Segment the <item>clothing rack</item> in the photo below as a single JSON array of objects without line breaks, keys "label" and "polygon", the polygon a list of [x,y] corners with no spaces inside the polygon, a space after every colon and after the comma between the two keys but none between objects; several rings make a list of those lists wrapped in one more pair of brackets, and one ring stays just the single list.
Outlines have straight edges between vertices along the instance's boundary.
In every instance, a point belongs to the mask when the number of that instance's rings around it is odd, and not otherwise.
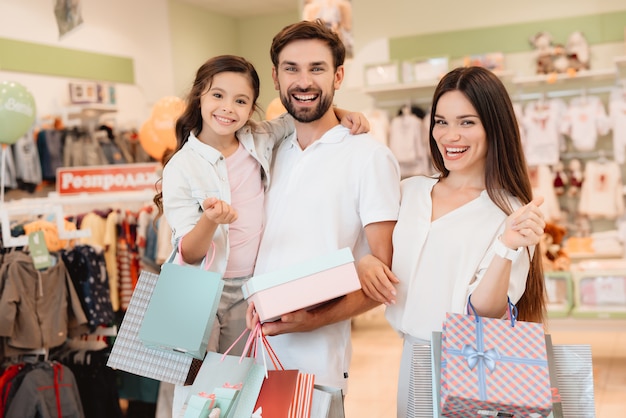
[{"label": "clothing rack", "polygon": [[11,217],[19,216],[54,215],[60,239],[67,240],[91,236],[91,230],[66,230],[64,222],[68,207],[83,207],[87,205],[130,203],[134,202],[142,204],[146,202],[151,202],[154,195],[153,191],[138,191],[136,192],[124,192],[96,194],[83,194],[68,196],[61,196],[54,192],[49,193],[48,197],[36,198],[25,198],[14,201],[0,203],[0,223],[2,230],[3,247],[20,247],[28,245],[28,235],[16,237],[11,236]]}]

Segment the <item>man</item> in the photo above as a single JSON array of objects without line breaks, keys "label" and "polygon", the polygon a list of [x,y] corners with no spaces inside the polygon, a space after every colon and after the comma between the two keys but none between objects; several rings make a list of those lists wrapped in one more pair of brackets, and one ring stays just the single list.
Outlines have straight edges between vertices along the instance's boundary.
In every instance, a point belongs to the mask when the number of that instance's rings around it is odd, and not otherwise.
[{"label": "man", "polygon": [[[398,164],[389,149],[369,135],[360,135],[358,139],[351,138],[349,130],[339,125],[332,107],[335,92],[343,82],[345,49],[339,37],[318,20],[314,22],[303,21],[286,27],[274,37],[271,50],[275,88],[279,91],[282,104],[295,119],[296,132],[277,149],[272,166],[272,182],[266,197],[266,224],[254,274],[268,273],[345,247],[350,247],[358,263],[359,275],[393,276],[388,267],[391,263],[392,251],[391,236],[398,214],[400,197]],[[368,298],[360,290],[310,311],[302,310],[282,316],[279,321],[263,324],[263,330],[277,354],[286,369],[294,368],[314,374],[317,383],[346,389],[351,354],[350,331],[350,318],[374,307],[379,303]]]}]

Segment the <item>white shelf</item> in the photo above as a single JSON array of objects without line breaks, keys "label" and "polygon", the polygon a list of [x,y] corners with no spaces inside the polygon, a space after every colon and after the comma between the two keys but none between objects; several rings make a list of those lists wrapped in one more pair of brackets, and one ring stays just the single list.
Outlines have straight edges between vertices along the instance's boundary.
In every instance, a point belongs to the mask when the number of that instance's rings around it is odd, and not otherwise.
[{"label": "white shelf", "polygon": [[430,102],[434,91],[438,83],[438,80],[429,80],[403,84],[395,84],[365,87],[364,92],[375,99],[379,106],[385,106],[385,104],[395,104],[399,102]]},{"label": "white shelf", "polygon": [[[529,99],[550,93],[555,96],[565,96],[578,94],[583,90],[590,94],[608,93],[615,85],[617,80],[622,79],[626,85],[626,57],[615,57],[615,68],[588,70],[582,70],[572,75],[566,74],[558,74],[519,76],[515,76],[512,71],[504,71],[497,74],[508,89],[510,94],[522,98]],[[404,102],[421,103],[430,103],[434,91],[437,85],[438,80],[428,80],[428,81],[400,84],[395,84],[365,87],[364,92],[372,97],[382,107],[400,104]]]},{"label": "white shelf", "polygon": [[68,115],[67,115],[69,119],[80,119],[84,120],[89,119],[98,119],[101,115],[109,113],[117,113],[117,107],[113,105],[99,104],[95,103],[93,104],[77,105],[71,106],[68,110]]}]

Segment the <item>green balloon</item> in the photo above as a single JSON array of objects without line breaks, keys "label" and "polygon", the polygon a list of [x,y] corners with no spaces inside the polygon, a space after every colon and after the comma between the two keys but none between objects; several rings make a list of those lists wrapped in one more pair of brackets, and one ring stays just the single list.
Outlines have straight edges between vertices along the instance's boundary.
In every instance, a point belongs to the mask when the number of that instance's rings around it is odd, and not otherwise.
[{"label": "green balloon", "polygon": [[13,144],[29,130],[35,121],[36,109],[34,99],[30,92],[23,86],[18,83],[12,82],[4,81],[0,83],[0,143],[5,144]]}]

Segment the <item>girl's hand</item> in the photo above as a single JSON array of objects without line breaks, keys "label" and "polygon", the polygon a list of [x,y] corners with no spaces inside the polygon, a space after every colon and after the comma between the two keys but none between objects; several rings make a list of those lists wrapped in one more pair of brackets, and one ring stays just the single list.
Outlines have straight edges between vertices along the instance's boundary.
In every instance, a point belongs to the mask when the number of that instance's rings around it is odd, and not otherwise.
[{"label": "girl's hand", "polygon": [[543,197],[537,197],[528,204],[520,208],[507,218],[505,224],[505,229],[502,235],[501,240],[504,245],[512,249],[534,245],[537,245],[543,235],[545,226],[546,225],[543,214],[539,207],[544,201]]},{"label": "girl's hand", "polygon": [[366,255],[357,262],[357,270],[363,292],[370,298],[376,301],[388,305],[396,303],[396,292],[394,284],[400,283],[398,279],[389,268],[389,267],[373,255]]},{"label": "girl's hand", "polygon": [[229,224],[233,222],[237,219],[238,215],[235,209],[227,203],[214,197],[208,197],[203,202],[204,214],[208,219],[217,224]]},{"label": "girl's hand", "polygon": [[350,129],[350,133],[354,135],[357,134],[366,133],[370,131],[370,127],[369,122],[363,113],[357,112],[348,112],[341,120],[341,124],[346,127]]}]

